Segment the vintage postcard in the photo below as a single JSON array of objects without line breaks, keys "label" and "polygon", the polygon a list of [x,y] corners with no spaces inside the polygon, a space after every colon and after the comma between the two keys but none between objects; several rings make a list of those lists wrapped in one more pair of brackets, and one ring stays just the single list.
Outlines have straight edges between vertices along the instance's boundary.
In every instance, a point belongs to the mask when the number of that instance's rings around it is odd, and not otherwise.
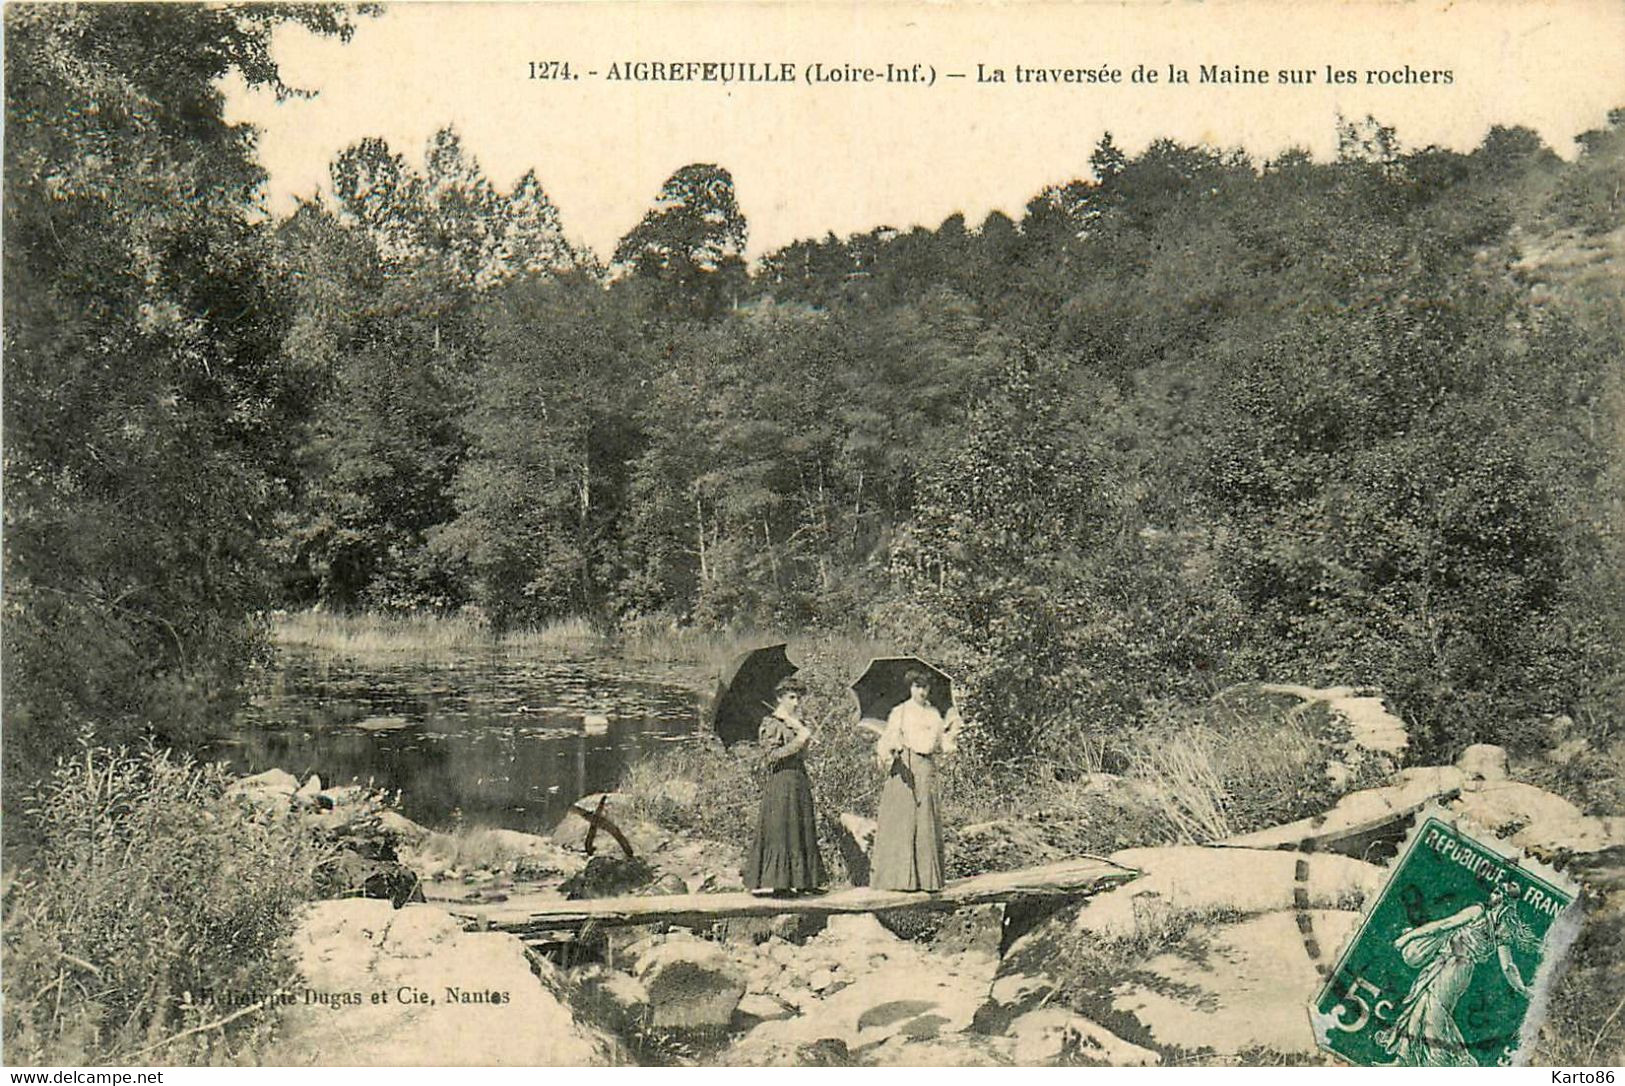
[{"label": "vintage postcard", "polygon": [[9,1067],[648,1067],[1549,1065],[1576,1075],[1625,1060],[1625,99],[1625,7],[1613,2],[649,2],[5,5],[2,1057]]}]

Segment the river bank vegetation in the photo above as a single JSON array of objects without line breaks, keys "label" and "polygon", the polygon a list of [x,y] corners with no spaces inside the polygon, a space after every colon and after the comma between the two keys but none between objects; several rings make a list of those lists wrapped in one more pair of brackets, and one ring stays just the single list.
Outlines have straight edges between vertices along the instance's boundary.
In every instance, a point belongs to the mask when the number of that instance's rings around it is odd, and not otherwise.
[{"label": "river bank vegetation", "polygon": [[[432,651],[504,636],[539,653],[585,650],[715,660],[758,634],[803,637],[819,714],[841,717],[854,657],[879,645],[921,653],[956,676],[971,731],[945,786],[953,818],[1075,796],[1082,845],[1114,816],[1086,796],[1090,773],[1138,771],[1182,799],[1148,815],[1167,839],[1203,839],[1307,811],[1319,800],[1320,735],[1230,727],[1212,695],[1257,680],[1380,688],[1425,765],[1482,741],[1534,753],[1559,729],[1586,740],[1588,755],[1540,771],[1593,813],[1625,809],[1625,315],[1618,267],[1625,244],[1625,109],[1599,120],[1566,161],[1527,129],[1495,127],[1470,151],[1411,146],[1378,120],[1343,120],[1334,159],[1176,144],[1080,149],[1076,180],[1037,192],[1020,213],[803,240],[747,263],[748,227],[725,163],[683,166],[610,255],[575,245],[538,172],[501,189],[449,127],[420,151],[367,138],[334,157],[330,189],[281,217],[266,212],[252,132],[224,119],[223,75],[286,94],[270,45],[280,22],[347,38],[352,16],[328,6],[85,7],[6,9],[4,799],[7,867],[28,856],[32,878],[6,888],[6,1040],[50,1060],[129,1057],[190,1021],[177,946],[217,947],[216,975],[256,990],[279,982],[274,946],[310,861],[294,841],[220,833],[210,772],[113,755],[122,744],[193,750],[236,711],[279,609],[285,635],[350,651]],[[636,772],[692,776],[707,802],[687,809],[628,783],[651,818],[698,833],[738,821],[749,794],[739,766],[687,751]],[[166,888],[224,898],[147,948],[160,890],[113,904],[105,844],[145,857]],[[832,809],[862,805],[862,738],[832,730],[812,769]],[[196,1058],[233,1058],[236,1033],[197,1040]],[[97,907],[68,924],[64,911],[81,891]],[[252,947],[222,934],[248,916]],[[273,888],[236,873],[289,871]]]}]

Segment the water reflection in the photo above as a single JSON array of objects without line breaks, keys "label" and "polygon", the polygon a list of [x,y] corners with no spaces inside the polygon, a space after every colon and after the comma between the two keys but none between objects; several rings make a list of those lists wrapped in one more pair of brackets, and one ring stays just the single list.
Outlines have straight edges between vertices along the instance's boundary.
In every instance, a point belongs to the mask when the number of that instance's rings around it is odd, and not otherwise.
[{"label": "water reflection", "polygon": [[[586,793],[613,788],[625,766],[663,742],[691,740],[698,725],[700,677],[677,670],[630,669],[608,658],[536,661],[496,649],[433,660],[374,662],[285,647],[231,736],[220,744],[217,754],[245,773],[280,767],[302,778],[315,771],[328,783],[358,781],[401,792],[403,814],[431,826],[445,827],[460,813],[465,822],[541,832],[556,824],[569,802]],[[608,729],[584,727],[587,716],[608,717]]]}]

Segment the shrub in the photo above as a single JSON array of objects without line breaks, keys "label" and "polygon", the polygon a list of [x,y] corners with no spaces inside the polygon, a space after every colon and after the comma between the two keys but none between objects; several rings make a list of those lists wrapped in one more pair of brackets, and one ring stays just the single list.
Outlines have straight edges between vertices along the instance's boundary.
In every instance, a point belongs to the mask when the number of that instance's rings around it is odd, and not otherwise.
[{"label": "shrub", "polygon": [[268,1035],[270,1017],[249,1013],[221,1026],[183,1035],[189,1029],[219,1021],[293,983],[296,971],[285,947],[300,905],[312,896],[315,871],[327,855],[290,816],[253,815],[224,793],[230,779],[223,765],[202,765],[150,747],[136,754],[88,748],[72,761],[61,764],[37,794],[34,811],[41,834],[40,850],[6,894],[4,940],[4,1038],[8,1062],[28,1064],[138,1063],[149,1050],[159,1062],[182,1064],[237,1062],[250,1057]]}]

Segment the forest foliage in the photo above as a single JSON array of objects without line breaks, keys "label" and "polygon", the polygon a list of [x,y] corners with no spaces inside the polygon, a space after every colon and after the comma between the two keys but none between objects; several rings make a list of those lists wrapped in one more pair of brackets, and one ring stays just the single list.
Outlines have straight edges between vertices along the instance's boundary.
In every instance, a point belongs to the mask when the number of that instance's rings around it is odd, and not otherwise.
[{"label": "forest foliage", "polygon": [[1381,686],[1435,754],[1478,740],[1524,741],[1554,712],[1613,728],[1622,715],[1625,338],[1618,277],[1557,276],[1539,255],[1619,248],[1625,112],[1617,111],[1564,162],[1528,130],[1495,128],[1472,152],[1413,148],[1376,122],[1346,123],[1333,161],[1157,142],[1131,155],[1104,138],[1076,180],[1038,192],[1020,215],[801,241],[747,263],[748,227],[724,164],[692,163],[673,174],[606,262],[572,241],[539,169],[503,190],[448,127],[417,158],[368,138],[334,157],[330,190],[282,218],[264,214],[251,132],[224,122],[217,79],[231,69],[286,94],[266,46],[275,19],[347,34],[333,8],[228,6],[206,9],[7,9],[5,714],[8,787],[76,738],[187,740],[229,708],[269,607],[471,612],[500,630],[583,616],[603,624],[849,629],[921,646],[960,673],[984,757],[1065,763],[1088,737],[1245,678]]}]

